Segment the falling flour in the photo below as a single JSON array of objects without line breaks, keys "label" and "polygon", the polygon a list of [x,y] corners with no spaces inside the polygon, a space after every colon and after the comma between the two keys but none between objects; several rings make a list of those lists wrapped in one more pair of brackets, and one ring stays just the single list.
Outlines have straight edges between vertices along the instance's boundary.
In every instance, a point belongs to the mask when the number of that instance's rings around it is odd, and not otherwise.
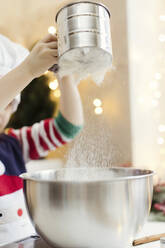
[{"label": "falling flour", "polygon": [[[86,124],[83,130],[70,147],[67,156],[66,168],[70,168],[71,170],[68,170],[67,173],[63,174],[63,179],[68,180],[104,180],[110,178],[112,178],[113,174],[107,174],[107,170],[103,170],[109,168],[119,163],[118,162],[122,156],[120,149],[113,142],[113,136],[111,128],[106,122],[105,118],[102,116],[93,116],[89,114],[89,110],[85,109],[87,113],[86,120],[87,118]],[[72,168],[77,168],[81,169],[88,168],[89,170],[80,170],[80,174],[72,170]],[[100,170],[96,171],[90,170],[95,167],[103,169],[102,173]],[[87,101],[87,107],[88,105],[88,99]],[[117,157],[118,161],[115,161]]]},{"label": "falling flour", "polygon": [[75,181],[93,181],[112,180],[118,176],[117,172],[113,170],[108,169],[90,168],[66,168],[68,169],[63,169],[57,170],[54,177],[56,181],[64,181],[62,180],[74,182]]},{"label": "falling flour", "polygon": [[100,48],[94,47],[88,47],[84,48],[78,48],[72,49],[67,52],[60,57],[59,62],[59,73],[60,77],[71,74],[75,74],[77,79],[77,83],[81,81],[79,80],[85,79],[89,76],[92,76],[91,77],[96,84],[99,85],[103,82],[106,72],[111,68],[112,62],[112,55],[104,50]]},{"label": "falling flour", "polygon": [[[104,118],[99,118],[95,116],[95,118],[91,118],[91,111],[88,110],[87,125],[73,144],[73,145],[69,150],[66,166],[68,168],[90,168],[90,170],[86,169],[78,170],[64,170],[57,174],[57,180],[65,180],[69,181],[82,180],[88,181],[95,180],[104,180],[112,178],[112,173],[107,173],[107,170],[99,171],[101,170],[91,170],[91,168],[108,168],[112,166],[112,160],[114,164],[114,157],[120,157],[119,150],[112,143],[112,135],[111,129],[105,122]],[[80,80],[86,79],[89,75],[98,86],[103,82],[106,72],[111,68],[112,62],[112,55],[104,50],[100,48],[96,47],[86,47],[84,48],[78,48],[72,49],[67,52],[60,57],[59,62],[59,75],[62,77],[69,74],[75,74],[77,79],[77,85]],[[86,98],[87,109],[90,102],[89,98]]]}]

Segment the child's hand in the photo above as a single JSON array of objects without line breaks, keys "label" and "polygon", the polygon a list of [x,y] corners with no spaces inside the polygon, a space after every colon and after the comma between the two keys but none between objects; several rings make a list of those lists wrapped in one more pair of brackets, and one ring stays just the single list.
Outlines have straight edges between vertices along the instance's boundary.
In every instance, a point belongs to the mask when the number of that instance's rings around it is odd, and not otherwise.
[{"label": "child's hand", "polygon": [[25,62],[28,67],[29,71],[35,79],[36,76],[37,77],[41,76],[44,72],[48,70],[53,64],[57,64],[58,62],[58,52],[57,37],[58,36],[49,34],[42,40],[38,42],[32,50],[30,54],[26,59]]}]

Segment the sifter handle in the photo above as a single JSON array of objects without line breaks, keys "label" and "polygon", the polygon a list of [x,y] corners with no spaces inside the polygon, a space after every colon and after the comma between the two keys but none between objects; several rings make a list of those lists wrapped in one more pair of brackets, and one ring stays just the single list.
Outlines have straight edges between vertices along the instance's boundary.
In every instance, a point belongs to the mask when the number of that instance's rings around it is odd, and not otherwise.
[{"label": "sifter handle", "polygon": [[49,67],[49,71],[51,71],[55,73],[57,73],[59,71],[59,67],[58,64],[54,64],[50,69]]}]

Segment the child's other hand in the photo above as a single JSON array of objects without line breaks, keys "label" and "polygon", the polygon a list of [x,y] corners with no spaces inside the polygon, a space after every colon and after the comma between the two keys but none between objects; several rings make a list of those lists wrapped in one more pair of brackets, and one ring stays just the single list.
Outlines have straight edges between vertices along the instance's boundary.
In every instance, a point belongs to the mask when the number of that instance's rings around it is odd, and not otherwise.
[{"label": "child's other hand", "polygon": [[55,35],[50,34],[45,37],[45,38],[38,42],[32,50],[28,57],[26,58],[25,62],[28,67],[29,72],[31,73],[34,78],[37,77],[41,76],[44,72],[48,70],[53,64],[57,64],[58,62],[58,53],[57,36]]}]

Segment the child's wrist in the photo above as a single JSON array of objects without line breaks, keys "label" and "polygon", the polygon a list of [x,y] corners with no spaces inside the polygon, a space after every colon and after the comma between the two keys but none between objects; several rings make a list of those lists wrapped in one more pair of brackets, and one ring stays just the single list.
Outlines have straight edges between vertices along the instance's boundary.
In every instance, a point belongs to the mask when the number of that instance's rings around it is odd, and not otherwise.
[{"label": "child's wrist", "polygon": [[36,79],[36,76],[33,70],[32,69],[30,64],[28,58],[26,58],[21,65],[22,68],[21,69],[25,72],[26,76],[32,81],[35,77]]},{"label": "child's wrist", "polygon": [[63,84],[64,83],[68,83],[74,86],[76,86],[76,79],[75,75],[71,74],[73,75],[68,75],[61,77],[63,78],[58,77],[56,78],[60,81],[59,82]]}]

